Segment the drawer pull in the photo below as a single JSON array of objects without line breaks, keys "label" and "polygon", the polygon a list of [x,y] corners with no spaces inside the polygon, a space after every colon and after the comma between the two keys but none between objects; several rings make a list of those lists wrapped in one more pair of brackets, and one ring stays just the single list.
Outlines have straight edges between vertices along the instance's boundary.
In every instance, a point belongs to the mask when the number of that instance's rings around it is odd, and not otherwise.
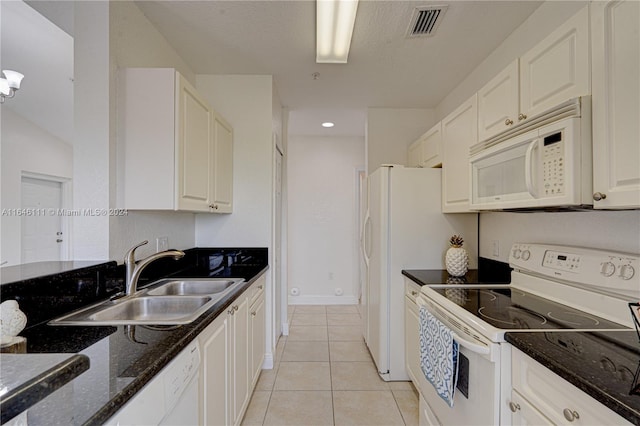
[{"label": "drawer pull", "polygon": [[254,311],[255,312],[251,312],[251,316],[255,317],[256,316],[256,312]]},{"label": "drawer pull", "polygon": [[570,408],[566,408],[563,410],[563,414],[566,420],[570,422],[572,422],[575,420],[580,418],[578,412],[568,409]]},{"label": "drawer pull", "polygon": [[229,315],[234,315],[234,311],[233,306],[231,309],[227,311]]},{"label": "drawer pull", "polygon": [[418,294],[419,293],[415,291],[411,291],[411,295],[413,296],[417,296]]},{"label": "drawer pull", "polygon": [[263,289],[263,285],[260,285],[256,288],[260,289]]},{"label": "drawer pull", "polygon": [[238,305],[234,305],[233,308],[234,311],[238,311],[239,308]]},{"label": "drawer pull", "polygon": [[509,406],[510,410],[514,413],[519,410],[521,408],[519,404],[513,402],[509,402]]}]

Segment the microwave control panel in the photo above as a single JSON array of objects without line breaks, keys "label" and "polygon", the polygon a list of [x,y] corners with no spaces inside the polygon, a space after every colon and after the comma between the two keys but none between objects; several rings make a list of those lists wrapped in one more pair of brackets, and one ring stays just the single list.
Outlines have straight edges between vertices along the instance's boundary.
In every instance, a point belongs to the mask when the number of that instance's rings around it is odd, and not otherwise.
[{"label": "microwave control panel", "polygon": [[545,196],[563,195],[565,192],[564,180],[565,176],[564,159],[564,143],[563,132],[559,132],[548,135],[543,138],[542,156],[543,172],[543,190]]}]

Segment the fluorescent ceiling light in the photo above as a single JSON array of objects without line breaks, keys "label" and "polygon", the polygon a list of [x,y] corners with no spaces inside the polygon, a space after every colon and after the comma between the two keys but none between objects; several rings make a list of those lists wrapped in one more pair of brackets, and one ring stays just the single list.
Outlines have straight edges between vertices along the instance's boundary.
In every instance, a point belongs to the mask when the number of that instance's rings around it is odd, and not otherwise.
[{"label": "fluorescent ceiling light", "polygon": [[334,127],[334,123],[332,122],[323,122],[322,125],[322,127],[329,128]]},{"label": "fluorescent ceiling light", "polygon": [[358,0],[316,0],[316,63],[347,63],[355,18],[358,4]]}]

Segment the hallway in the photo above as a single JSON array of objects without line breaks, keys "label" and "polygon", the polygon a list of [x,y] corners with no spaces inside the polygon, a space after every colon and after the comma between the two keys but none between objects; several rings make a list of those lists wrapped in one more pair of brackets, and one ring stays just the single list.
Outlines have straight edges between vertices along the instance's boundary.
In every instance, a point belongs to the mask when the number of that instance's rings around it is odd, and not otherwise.
[{"label": "hallway", "polygon": [[418,425],[418,395],[411,382],[386,382],[380,379],[362,336],[361,317],[356,305],[297,305],[289,307],[290,335],[281,337],[276,350],[274,370],[263,370],[244,418],[242,425]]}]

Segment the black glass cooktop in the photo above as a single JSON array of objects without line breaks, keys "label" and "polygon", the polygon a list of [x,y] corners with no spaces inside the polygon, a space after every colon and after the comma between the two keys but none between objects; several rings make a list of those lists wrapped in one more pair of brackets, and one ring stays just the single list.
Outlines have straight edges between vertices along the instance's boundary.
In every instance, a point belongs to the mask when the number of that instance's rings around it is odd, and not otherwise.
[{"label": "black glass cooktop", "polygon": [[434,291],[445,297],[495,328],[509,330],[548,329],[569,330],[567,329],[584,330],[626,329],[626,327],[599,317],[584,312],[514,288],[487,288],[483,289],[465,288],[430,288]]}]

